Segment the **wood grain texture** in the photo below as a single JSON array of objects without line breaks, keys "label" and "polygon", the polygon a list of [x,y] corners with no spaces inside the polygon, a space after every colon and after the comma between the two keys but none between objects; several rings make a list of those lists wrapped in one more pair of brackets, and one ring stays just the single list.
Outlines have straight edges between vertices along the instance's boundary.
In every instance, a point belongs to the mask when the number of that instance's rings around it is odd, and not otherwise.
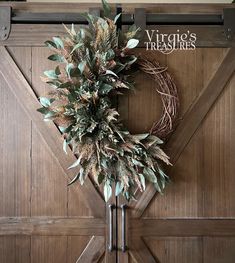
[{"label": "wood grain texture", "polygon": [[[0,135],[1,138],[0,143],[0,178],[1,182],[0,191],[0,216],[30,216],[30,205],[31,163],[30,157],[31,147],[31,122],[30,118],[25,117],[25,114],[21,107],[0,76],[0,120],[1,124]],[[26,262],[30,262],[30,238],[22,236],[13,236],[9,237],[3,236],[0,239],[0,262],[4,263],[17,262],[21,263]],[[31,82],[31,74],[30,70],[31,64],[31,49],[23,47],[17,48],[11,48],[9,50],[14,59],[20,63],[20,68],[26,78]]]},{"label": "wood grain texture", "polygon": [[134,260],[135,262],[140,263],[147,263],[145,262],[151,263],[155,263],[159,261],[155,258],[154,258],[152,254],[149,250],[144,242],[141,238],[137,238],[137,239],[131,241],[131,248],[130,252],[129,252],[131,256]]},{"label": "wood grain texture", "polygon": [[97,219],[83,218],[49,217],[2,217],[0,220],[0,236],[15,235],[44,235],[48,236],[53,235],[68,235],[72,236],[75,235],[79,235],[88,236],[93,234],[98,235],[105,235],[105,225],[102,219]]},{"label": "wood grain texture", "polygon": [[66,263],[75,263],[86,247],[89,242],[89,240],[92,238],[89,236],[68,236],[68,242],[67,255],[67,259]]},{"label": "wood grain texture", "polygon": [[[202,242],[201,238],[189,237],[191,238],[175,237],[177,238],[171,237],[160,237],[155,238],[145,238],[146,243],[149,247],[154,256],[158,258],[157,262],[162,263],[179,263],[177,262],[184,263],[199,263],[203,262],[202,259]],[[207,262],[209,261],[204,261]]]},{"label": "wood grain texture", "polygon": [[[223,61],[210,81],[207,87],[204,88],[185,115],[182,121],[178,126],[176,130],[172,135],[169,142],[167,143],[166,150],[170,154],[172,163],[175,164],[179,157],[182,152],[186,146],[213,105],[229,81],[234,72],[235,68],[235,49],[231,49],[227,54]],[[140,217],[151,200],[154,195],[154,190],[150,190],[154,186],[149,185],[146,192],[141,196],[135,206],[134,217]]]},{"label": "wood grain texture", "polygon": [[235,243],[235,238],[221,237],[214,238],[208,237],[204,237],[206,238],[203,238],[204,249],[203,256],[203,262],[212,263],[233,263],[235,260],[235,249],[234,251]]},{"label": "wood grain texture", "polygon": [[[31,88],[24,78],[19,70],[5,49],[6,48],[1,47],[0,52],[1,55],[4,59],[0,66],[0,70],[3,77],[11,90],[16,96],[19,102],[25,101],[23,105],[25,110],[29,117],[31,117],[40,133],[46,141],[58,162],[61,166],[65,173],[67,178],[72,176],[71,173],[69,174],[67,169],[71,163],[73,163],[76,159],[72,152],[68,150],[68,155],[64,154],[60,146],[62,145],[62,138],[56,126],[52,123],[47,123],[43,122],[41,114],[35,110],[40,106]],[[78,186],[84,197],[87,196],[87,201],[93,212],[95,216],[102,217],[104,214],[104,203],[102,199],[98,193],[95,189],[93,183],[87,178],[86,183],[82,188]],[[12,73],[15,76],[12,80],[11,75]],[[17,88],[19,92],[15,93]],[[95,198],[96,202],[93,201]],[[94,198],[89,198],[92,196]]]},{"label": "wood grain texture", "polygon": [[93,236],[90,240],[83,252],[80,256],[76,262],[77,263],[94,263],[99,261],[105,250],[105,242],[104,237],[98,236]]},{"label": "wood grain texture", "polygon": [[[30,165],[31,161],[30,158],[31,124],[30,119],[26,117],[24,112],[21,108],[16,99],[11,93],[5,83],[1,79],[0,98],[0,111],[1,127],[0,134],[1,138],[0,145],[1,152],[0,167],[1,186],[0,194],[1,198],[0,207],[0,215],[5,216],[28,216],[30,213],[30,172],[31,174]],[[31,62],[30,53],[30,49],[22,48],[17,49],[12,47],[11,51],[16,59],[21,63],[21,69],[30,80],[31,76],[29,70]]]},{"label": "wood grain texture", "polygon": [[[95,3],[92,1],[88,1],[85,3],[56,3],[56,5],[53,3],[41,3],[39,2],[33,3],[15,2],[1,2],[0,6],[4,6],[7,5],[12,7],[16,11],[39,12],[65,12],[65,10],[68,12],[83,12],[88,10],[91,6],[96,8],[101,7],[101,3]],[[221,12],[225,8],[233,8],[233,4],[211,4],[213,3],[207,4],[193,4],[188,3],[184,4],[171,4],[145,3],[138,3],[138,8],[145,8],[149,12],[153,11],[161,13],[173,13],[177,12],[182,13],[208,13],[215,14]],[[136,7],[136,3],[126,3],[122,5],[126,11],[131,11]],[[111,4],[112,9],[116,7],[115,4]]]},{"label": "wood grain texture", "polygon": [[66,262],[67,258],[66,249],[67,251],[67,237],[65,236],[60,237],[56,236],[51,237],[39,236],[34,236],[32,237],[31,246],[31,262],[34,263],[50,262],[51,263],[62,263]]},{"label": "wood grain texture", "polygon": [[30,262],[30,237],[22,236],[1,236],[0,239],[0,262],[3,263],[11,263],[15,262],[20,263],[26,263]]},{"label": "wood grain texture", "polygon": [[174,219],[132,219],[129,228],[132,236],[235,236],[235,223],[234,219]]}]

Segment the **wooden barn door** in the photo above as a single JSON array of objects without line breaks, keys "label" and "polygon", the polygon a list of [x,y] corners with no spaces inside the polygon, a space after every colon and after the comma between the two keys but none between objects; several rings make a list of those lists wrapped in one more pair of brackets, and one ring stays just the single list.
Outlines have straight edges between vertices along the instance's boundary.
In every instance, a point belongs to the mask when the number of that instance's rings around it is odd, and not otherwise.
[{"label": "wooden barn door", "polygon": [[0,53],[0,168],[0,263],[67,263],[116,262],[116,252],[109,253],[106,249],[108,246],[106,236],[106,206],[102,196],[89,179],[83,187],[78,184],[68,187],[68,179],[74,175],[68,171],[69,165],[74,162],[75,157],[70,151],[67,156],[62,149],[62,138],[56,126],[52,123],[44,122],[41,115],[36,110],[40,105],[36,96],[46,95],[47,89],[40,79],[44,70],[49,69],[51,65],[46,58],[49,54],[47,48],[35,46],[12,46],[8,48],[1,46]]},{"label": "wooden barn door", "polygon": [[[216,263],[235,263],[235,164],[234,160],[235,152],[235,49],[215,48],[198,48],[194,51],[176,51],[167,56],[156,52],[142,51],[145,55],[157,60],[166,65],[173,76],[178,87],[180,98],[180,117],[178,126],[166,145],[166,150],[170,157],[173,164],[172,168],[167,170],[173,182],[168,185],[163,195],[155,194],[154,188],[149,186],[144,194],[140,195],[137,202],[127,203],[126,214],[126,238],[127,252],[119,252],[119,262],[124,263]],[[120,108],[123,119],[130,130],[135,133],[145,132],[150,128],[153,121],[158,118],[161,111],[161,104],[158,96],[154,90],[154,84],[149,77],[140,73],[136,78],[137,92],[120,100]],[[119,210],[119,247],[123,246],[122,225],[122,209]],[[120,205],[124,204],[123,200],[119,200]]]}]

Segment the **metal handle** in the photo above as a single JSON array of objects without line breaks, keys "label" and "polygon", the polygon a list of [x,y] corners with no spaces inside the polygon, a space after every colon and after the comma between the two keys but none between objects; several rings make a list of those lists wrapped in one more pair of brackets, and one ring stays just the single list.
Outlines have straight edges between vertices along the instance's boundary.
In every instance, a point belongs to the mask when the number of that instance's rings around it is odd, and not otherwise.
[{"label": "metal handle", "polygon": [[125,205],[121,205],[122,213],[121,212],[122,218],[122,247],[121,245],[122,252],[126,252],[127,248],[126,243],[126,211],[127,205],[123,204]]},{"label": "metal handle", "polygon": [[113,210],[115,206],[116,205],[110,204],[109,207],[109,244],[108,248],[109,252],[112,252],[114,248],[113,243]]}]

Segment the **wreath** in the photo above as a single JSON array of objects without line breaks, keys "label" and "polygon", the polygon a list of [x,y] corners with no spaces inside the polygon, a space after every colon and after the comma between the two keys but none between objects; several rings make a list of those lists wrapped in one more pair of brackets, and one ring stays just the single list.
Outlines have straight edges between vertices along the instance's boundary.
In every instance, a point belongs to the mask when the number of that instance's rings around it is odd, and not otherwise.
[{"label": "wreath", "polygon": [[[44,121],[54,121],[64,137],[63,150],[67,152],[69,146],[78,159],[67,169],[75,169],[76,173],[69,185],[79,180],[82,185],[89,175],[98,185],[103,187],[105,200],[108,201],[112,194],[113,188],[117,197],[121,193],[128,201],[133,197],[137,187],[141,192],[145,190],[147,181],[155,186],[157,191],[161,193],[169,179],[162,169],[162,163],[170,165],[169,158],[161,148],[163,141],[173,130],[178,108],[178,97],[176,87],[165,67],[161,67],[159,63],[140,58],[134,55],[132,51],[139,44],[138,35],[139,29],[134,25],[130,26],[127,32],[118,31],[116,24],[120,14],[113,19],[110,18],[110,6],[103,0],[103,13],[101,17],[87,13],[85,16],[88,21],[89,26],[80,27],[76,31],[73,24],[70,29],[65,26],[68,35],[64,37],[53,37],[53,41],[44,42],[55,53],[47,58],[50,60],[55,61],[59,64],[54,70],[45,71],[43,80],[53,88],[46,97],[39,98],[42,107],[37,110],[44,115]],[[124,128],[120,120],[118,111],[112,104],[113,97],[123,93],[124,89],[133,89],[134,85],[130,78],[134,66],[153,77],[156,82],[156,90],[160,94],[163,106],[163,113],[159,121],[155,122],[149,133],[134,135]]]}]

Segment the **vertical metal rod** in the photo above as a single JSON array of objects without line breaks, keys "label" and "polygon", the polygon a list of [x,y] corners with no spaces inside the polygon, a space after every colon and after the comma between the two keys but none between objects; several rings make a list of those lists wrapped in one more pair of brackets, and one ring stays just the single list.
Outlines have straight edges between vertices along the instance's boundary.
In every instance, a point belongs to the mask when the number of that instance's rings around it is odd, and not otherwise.
[{"label": "vertical metal rod", "polygon": [[122,244],[121,248],[123,253],[125,253],[127,249],[126,242],[126,211],[127,205],[123,204],[125,205],[121,205],[122,213],[121,212],[122,218]]},{"label": "vertical metal rod", "polygon": [[109,244],[108,248],[109,252],[112,252],[114,248],[113,243],[113,210],[115,206],[116,205],[110,204],[109,207]]}]

